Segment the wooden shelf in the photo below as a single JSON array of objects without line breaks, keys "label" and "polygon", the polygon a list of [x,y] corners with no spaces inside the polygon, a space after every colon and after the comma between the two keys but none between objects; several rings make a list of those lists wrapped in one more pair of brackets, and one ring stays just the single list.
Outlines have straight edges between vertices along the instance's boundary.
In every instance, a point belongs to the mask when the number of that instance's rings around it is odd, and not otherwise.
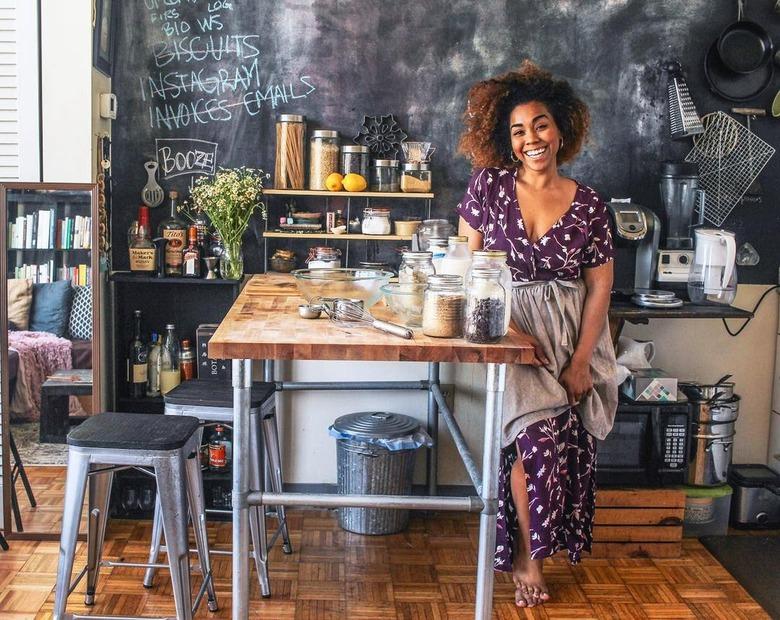
[{"label": "wooden shelf", "polygon": [[646,322],[650,319],[669,318],[692,319],[748,319],[753,316],[752,312],[731,306],[705,305],[696,305],[686,302],[679,308],[647,308],[638,306],[630,302],[620,301],[612,301],[609,310],[609,317],[615,319],[621,319],[631,322]]},{"label": "wooden shelf", "polygon": [[413,237],[410,235],[373,235],[350,233],[337,234],[321,232],[314,232],[310,233],[304,232],[285,232],[267,231],[263,233],[263,238],[308,239],[323,239],[346,240],[363,240],[410,241]]},{"label": "wooden shelf", "polygon": [[368,191],[360,192],[355,192],[319,190],[298,190],[276,189],[263,189],[262,194],[269,195],[311,197],[315,196],[333,198],[343,198],[347,197],[366,198],[429,199],[434,199],[434,193],[390,192],[372,192]]}]

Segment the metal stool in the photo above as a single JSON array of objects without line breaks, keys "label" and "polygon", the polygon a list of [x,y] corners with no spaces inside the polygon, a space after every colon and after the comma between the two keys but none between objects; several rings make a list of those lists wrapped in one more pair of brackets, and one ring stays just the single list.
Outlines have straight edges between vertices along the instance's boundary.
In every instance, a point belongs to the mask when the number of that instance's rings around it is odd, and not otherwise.
[{"label": "metal stool", "polygon": [[[270,470],[270,483],[274,492],[281,493],[283,481],[279,439],[275,414],[275,384],[256,382],[252,384],[250,407],[250,449],[258,457],[250,461],[250,485],[255,489],[264,489],[264,466],[266,462]],[[165,415],[194,416],[204,423],[221,423],[229,427],[233,421],[233,390],[229,383],[198,379],[184,382],[165,395]],[[251,554],[255,563],[262,596],[270,597],[270,585],[268,573],[268,552],[281,534],[283,543],[283,551],[288,554],[293,552],[283,506],[276,506],[275,511],[279,524],[269,542],[262,506],[252,506],[250,510],[250,532],[253,550]],[[149,564],[156,563],[160,551],[166,549],[161,544],[162,532],[160,526],[159,503],[156,503]],[[144,580],[144,586],[151,587],[155,571],[154,567],[147,569]],[[228,510],[207,510],[207,512],[233,514]],[[231,554],[231,551],[211,551],[212,554]]]},{"label": "metal stool", "polygon": [[[87,577],[86,605],[93,605],[100,565],[123,565],[119,562],[100,562],[108,517],[110,492],[114,472],[121,469],[136,468],[156,477],[162,511],[161,517],[169,549],[168,555],[177,619],[190,620],[207,590],[209,610],[217,610],[217,604],[209,557],[202,484],[198,455],[199,422],[198,418],[126,413],[104,413],[89,418],[68,435],[69,452],[60,548],[53,615],[54,620],[84,617],[65,613],[68,596],[86,573]],[[89,483],[88,559],[86,566],[72,584],[71,577],[87,479]],[[187,529],[188,523],[188,503],[199,554],[199,564],[204,580],[192,609]],[[153,468],[154,474],[143,468]]]}]

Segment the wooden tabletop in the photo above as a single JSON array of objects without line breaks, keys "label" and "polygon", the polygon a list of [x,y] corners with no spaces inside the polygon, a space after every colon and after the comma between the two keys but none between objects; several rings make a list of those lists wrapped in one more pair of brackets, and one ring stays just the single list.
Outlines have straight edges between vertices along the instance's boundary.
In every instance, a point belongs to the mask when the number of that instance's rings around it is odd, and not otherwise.
[{"label": "wooden tabletop", "polygon": [[[461,339],[444,339],[425,336],[419,328],[414,329],[414,340],[406,340],[368,327],[344,328],[332,322],[326,317],[314,320],[299,318],[297,306],[305,301],[300,297],[293,276],[278,274],[259,274],[253,276],[238,297],[209,342],[209,357],[219,359],[266,359],[384,361],[418,361],[484,363],[530,363],[533,357],[532,347],[521,342],[517,333],[511,332],[498,343],[490,345],[473,344]],[[375,318],[393,320],[392,314],[382,301],[370,309]]]}]

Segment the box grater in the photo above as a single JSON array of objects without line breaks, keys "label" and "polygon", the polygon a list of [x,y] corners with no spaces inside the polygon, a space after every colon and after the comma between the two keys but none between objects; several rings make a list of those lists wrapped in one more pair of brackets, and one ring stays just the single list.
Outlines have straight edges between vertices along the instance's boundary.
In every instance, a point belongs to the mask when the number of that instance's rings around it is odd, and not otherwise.
[{"label": "box grater", "polygon": [[669,61],[664,66],[664,70],[669,71],[668,96],[668,103],[671,135],[672,139],[680,139],[703,133],[704,128],[693,102],[686,82],[683,76],[681,64],[677,61]]}]

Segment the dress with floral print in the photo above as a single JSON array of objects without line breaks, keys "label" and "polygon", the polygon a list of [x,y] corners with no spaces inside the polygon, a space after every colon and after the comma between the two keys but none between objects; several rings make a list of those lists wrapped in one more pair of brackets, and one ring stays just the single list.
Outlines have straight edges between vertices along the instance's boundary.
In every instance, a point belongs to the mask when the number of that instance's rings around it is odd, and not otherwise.
[{"label": "dress with floral print", "polygon": [[595,267],[610,261],[614,257],[609,216],[604,203],[593,188],[578,183],[574,198],[569,208],[548,231],[535,242],[528,239],[516,195],[516,171],[497,168],[481,168],[473,175],[462,201],[457,206],[458,213],[474,229],[482,233],[484,249],[505,250],[508,256],[507,262],[512,272],[513,280],[522,282],[559,279],[572,280],[580,277],[582,267]]}]

